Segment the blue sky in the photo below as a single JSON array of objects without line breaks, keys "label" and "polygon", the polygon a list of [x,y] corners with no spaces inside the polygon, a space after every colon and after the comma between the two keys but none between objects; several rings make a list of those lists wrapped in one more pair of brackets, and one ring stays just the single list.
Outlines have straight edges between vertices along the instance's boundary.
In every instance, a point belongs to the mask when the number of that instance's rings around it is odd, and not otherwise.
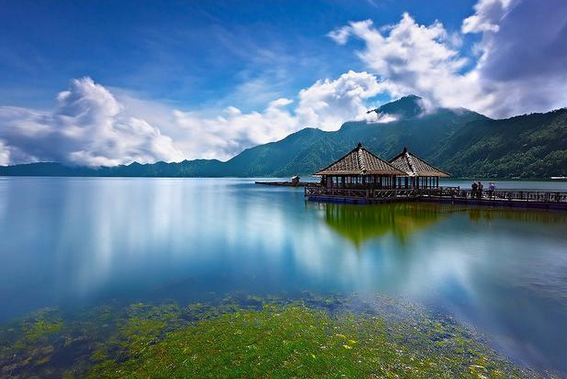
[{"label": "blue sky", "polygon": [[[497,118],[526,112],[545,111],[567,105],[567,53],[567,2],[560,0],[397,1],[391,0],[344,1],[124,1],[0,1],[0,165],[51,159],[75,164],[108,165],[201,157],[227,159],[245,148],[278,139],[307,125],[335,131],[343,121],[362,118],[362,111],[411,92],[423,97],[426,106],[466,107]],[[387,122],[392,118],[384,117],[371,122]]]},{"label": "blue sky", "polygon": [[[350,69],[363,70],[364,66],[352,53],[352,46],[343,49],[326,36],[328,32],[353,20],[373,19],[378,26],[397,23],[405,10],[426,26],[440,19],[448,30],[458,31],[464,18],[470,14],[474,1],[458,1],[448,7],[448,1],[373,1],[348,2],[344,1],[176,1],[172,2],[144,1],[140,3],[128,1],[24,1],[7,1],[0,3],[0,104],[51,107],[54,95],[66,87],[70,79],[88,76],[105,85],[135,91],[146,98],[157,99],[186,107],[201,106],[231,95],[237,87],[256,79],[275,79],[276,85],[265,90],[284,96],[291,96],[321,78],[333,78]],[[249,99],[233,99],[244,107],[260,105]]]}]

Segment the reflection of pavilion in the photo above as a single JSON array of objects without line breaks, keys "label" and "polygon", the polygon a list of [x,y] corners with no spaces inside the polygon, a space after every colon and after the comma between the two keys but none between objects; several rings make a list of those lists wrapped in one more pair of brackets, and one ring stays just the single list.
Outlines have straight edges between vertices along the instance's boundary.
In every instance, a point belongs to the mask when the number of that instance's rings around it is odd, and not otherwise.
[{"label": "reflection of pavilion", "polygon": [[440,220],[446,214],[442,209],[447,207],[439,204],[409,203],[394,203],[378,205],[361,206],[327,203],[321,205],[324,210],[324,221],[333,231],[354,243],[358,247],[368,240],[391,233],[403,242],[407,240],[410,234],[433,224]]},{"label": "reflection of pavilion", "polygon": [[451,214],[464,213],[471,221],[478,222],[482,221],[486,222],[501,219],[523,223],[559,224],[567,222],[567,214],[559,212],[555,213],[549,212],[494,208],[481,208],[434,203],[406,202],[408,203],[396,203],[376,204],[364,206],[332,203],[306,203],[308,207],[313,207],[323,210],[325,223],[336,233],[349,240],[358,248],[366,241],[383,236],[390,233],[399,239],[402,243],[406,241],[412,233],[433,225]]}]

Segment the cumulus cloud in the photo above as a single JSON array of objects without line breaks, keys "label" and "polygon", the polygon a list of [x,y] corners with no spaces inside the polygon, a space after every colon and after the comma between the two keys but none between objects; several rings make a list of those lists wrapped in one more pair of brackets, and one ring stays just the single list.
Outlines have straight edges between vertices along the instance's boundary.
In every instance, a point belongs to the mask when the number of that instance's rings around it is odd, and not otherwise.
[{"label": "cumulus cloud", "polygon": [[193,158],[197,157],[227,159],[233,156],[246,148],[260,144],[282,139],[290,133],[298,129],[297,121],[285,107],[290,104],[292,100],[281,98],[269,103],[267,107],[261,112],[256,111],[245,113],[233,106],[226,107],[218,116],[209,116],[204,112],[186,112],[178,110],[173,111],[174,116],[173,123],[184,136],[176,140],[188,157]]},{"label": "cumulus cloud", "polygon": [[39,161],[55,161],[70,164],[93,166],[111,166],[134,162],[149,163],[157,161],[179,161],[183,159],[206,158],[228,159],[249,147],[282,139],[291,133],[308,126],[329,130],[337,130],[344,121],[356,119],[387,123],[387,118],[379,118],[375,114],[367,115],[365,102],[382,90],[375,75],[350,71],[333,80],[319,80],[310,87],[299,91],[297,106],[293,99],[279,98],[269,102],[262,111],[244,112],[233,106],[218,110],[185,111],[152,101],[142,100],[120,90],[114,90],[115,94],[89,78],[73,80],[70,89],[59,94],[55,110],[48,112],[15,107],[0,107],[0,165]]},{"label": "cumulus cloud", "polygon": [[480,0],[474,7],[475,13],[463,21],[462,28],[462,33],[496,32],[498,32],[500,28],[499,23],[512,4],[514,0]]},{"label": "cumulus cloud", "polygon": [[[567,105],[567,27],[567,2],[561,0],[537,1],[505,0],[481,0],[474,6],[474,14],[464,20],[461,29],[463,34],[449,33],[439,21],[428,26],[419,24],[406,12],[398,24],[377,29],[370,20],[353,22],[329,33],[329,37],[339,44],[346,44],[350,38],[357,38],[365,42],[365,48],[356,54],[379,79],[383,88],[394,97],[411,93],[422,96],[429,104],[451,107],[463,106],[486,114],[493,117],[502,117],[533,111],[545,111]],[[471,33],[481,33],[481,41],[475,47],[479,59],[472,62],[460,51],[463,36]]]},{"label": "cumulus cloud", "polygon": [[174,148],[170,138],[161,134],[160,130],[141,119],[124,115],[122,106],[109,91],[100,85],[96,84],[89,78],[72,80],[70,89],[57,95],[57,106],[53,112],[44,112],[14,107],[0,107],[0,141],[3,160],[12,163],[43,161],[54,161],[72,164],[91,166],[111,166],[136,161],[144,163],[160,160],[181,160],[182,156],[181,152]]},{"label": "cumulus cloud", "polygon": [[[366,116],[367,107],[363,104],[381,91],[376,77],[365,72],[350,71],[333,80],[319,80],[310,87],[300,91],[298,95],[299,100],[297,106],[293,109],[293,99],[281,98],[270,102],[264,110],[245,113],[233,106],[227,107],[219,116],[208,116],[209,112],[186,112],[175,110],[173,123],[186,138],[175,138],[176,142],[189,157],[199,157],[227,159],[249,147],[281,139],[294,132],[305,127],[315,127],[325,130],[337,130],[345,121],[368,118],[372,121],[380,120],[375,114]],[[380,119],[387,123],[387,119]],[[169,128],[164,126],[164,130]]]},{"label": "cumulus cloud", "polygon": [[459,51],[452,47],[454,38],[445,29],[441,23],[436,22],[429,26],[419,25],[408,13],[404,13],[400,22],[384,30],[377,29],[370,20],[353,22],[331,33],[329,37],[346,43],[349,36],[361,39],[365,42],[365,48],[357,53],[359,57],[373,73],[377,74],[381,81],[381,88],[392,96],[397,97],[409,94],[416,94],[437,105],[457,108],[465,103],[472,104],[477,108],[482,105],[475,102],[486,100],[479,96],[480,89],[473,75],[464,75],[460,72],[468,62],[466,58],[461,57]]},{"label": "cumulus cloud", "polygon": [[376,77],[368,73],[349,71],[333,81],[329,80],[320,80],[310,87],[299,92],[299,105],[296,110],[297,117],[300,125],[318,127],[324,130],[337,130],[345,120],[365,118],[367,109],[366,101],[384,90]]}]

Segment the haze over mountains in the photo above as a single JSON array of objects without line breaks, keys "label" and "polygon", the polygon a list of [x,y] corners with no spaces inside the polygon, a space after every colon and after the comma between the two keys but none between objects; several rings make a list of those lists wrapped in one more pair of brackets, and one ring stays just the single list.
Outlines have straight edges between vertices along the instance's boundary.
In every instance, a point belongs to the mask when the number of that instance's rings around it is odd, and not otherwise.
[{"label": "haze over mountains", "polygon": [[413,152],[456,177],[541,178],[567,175],[567,108],[562,108],[548,113],[523,115],[501,120],[495,120],[466,109],[429,108],[425,106],[421,98],[411,95],[386,104],[373,111],[381,115],[381,119],[394,121],[379,123],[370,123],[366,121],[345,122],[339,130],[328,132],[312,128],[305,128],[281,140],[247,149],[228,161],[197,159],[178,163],[132,164],[125,166],[93,168],[64,166],[58,163],[37,163],[0,167],[0,175],[25,176],[130,176],[153,177],[215,177],[226,176],[249,177],[283,177],[297,174],[304,175],[312,173],[348,152],[359,142],[384,159],[389,159],[406,146]]}]

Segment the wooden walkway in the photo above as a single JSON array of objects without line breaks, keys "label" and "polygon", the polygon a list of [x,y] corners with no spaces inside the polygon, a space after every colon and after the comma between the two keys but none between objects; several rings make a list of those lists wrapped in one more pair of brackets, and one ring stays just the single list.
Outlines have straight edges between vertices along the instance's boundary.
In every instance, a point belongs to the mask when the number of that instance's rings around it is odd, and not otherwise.
[{"label": "wooden walkway", "polygon": [[567,192],[523,191],[499,190],[493,192],[483,191],[482,194],[474,193],[470,190],[464,190],[457,187],[443,187],[427,189],[383,189],[361,188],[326,188],[318,186],[306,186],[304,190],[306,199],[310,201],[335,202],[358,203],[376,203],[410,201],[440,202],[445,203],[479,205],[517,207],[563,210],[567,210]]}]

